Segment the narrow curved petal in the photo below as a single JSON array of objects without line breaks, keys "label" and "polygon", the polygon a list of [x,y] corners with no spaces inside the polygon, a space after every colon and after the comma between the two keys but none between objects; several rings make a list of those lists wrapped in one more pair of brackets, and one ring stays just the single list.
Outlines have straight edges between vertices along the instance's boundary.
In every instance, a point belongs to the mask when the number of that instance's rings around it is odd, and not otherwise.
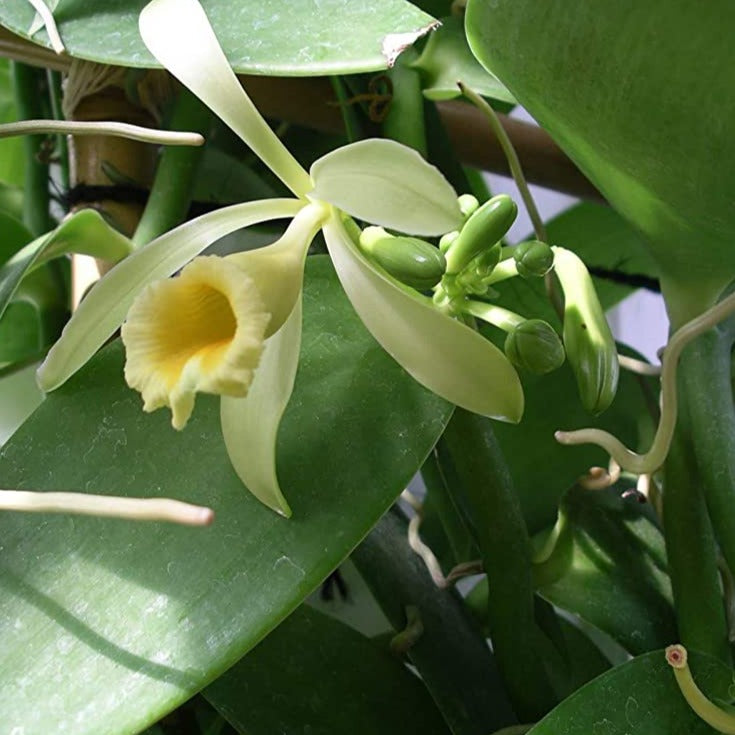
[{"label": "narrow curved petal", "polygon": [[37,373],[38,384],[46,392],[58,387],[87,362],[121,324],[137,295],[149,283],[170,276],[214,242],[235,230],[265,221],[295,216],[304,207],[303,202],[293,199],[272,199],[231,206],[209,213],[176,228],[147,244],[122,261],[94,286],[65,327],[61,337],[52,348]]},{"label": "narrow curved petal", "polygon": [[270,317],[256,285],[246,272],[231,260],[214,256],[204,256],[195,259],[175,278],[161,280],[148,285],[135,301],[122,328],[122,339],[126,349],[125,377],[129,386],[141,392],[147,413],[165,405],[171,407],[173,428],[182,429],[190,418],[197,391],[242,397],[246,396],[262,353],[266,330]]},{"label": "narrow curved petal", "polygon": [[226,448],[234,469],[244,484],[261,502],[286,517],[290,517],[291,510],[281,491],[277,477],[276,458],[277,436],[280,422],[292,392],[299,359],[302,327],[302,305],[299,297],[292,312],[280,330],[267,340],[262,358],[248,394],[245,398],[221,397],[221,425]]},{"label": "narrow curved petal", "polygon": [[328,202],[351,215],[365,221],[407,233],[427,236],[440,235],[460,227],[463,220],[456,193],[438,169],[428,163],[413,149],[391,140],[369,139],[338,148],[317,160],[312,166],[310,171],[315,187],[309,197]]},{"label": "narrow curved petal", "polygon": [[417,381],[438,395],[461,407],[485,416],[517,423],[522,416],[524,404],[523,392],[516,371],[501,351],[475,331],[435,309],[428,300],[418,295],[411,295],[374,269],[353,243],[336,215],[323,228],[329,252],[342,285],[356,311],[367,328],[386,351]]},{"label": "narrow curved petal", "polygon": [[242,138],[270,169],[298,196],[303,196],[312,188],[309,176],[266,123],[241,86],[228,62],[205,13],[197,0],[153,0],[142,11],[139,18],[139,29],[144,43],[160,63],[186,86]]}]

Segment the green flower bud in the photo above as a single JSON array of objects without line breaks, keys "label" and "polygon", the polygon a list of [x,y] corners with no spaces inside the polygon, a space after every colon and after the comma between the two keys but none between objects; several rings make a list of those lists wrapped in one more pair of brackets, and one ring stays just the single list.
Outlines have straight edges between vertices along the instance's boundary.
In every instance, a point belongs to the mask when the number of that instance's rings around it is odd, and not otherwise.
[{"label": "green flower bud", "polygon": [[366,229],[360,239],[361,249],[375,262],[391,275],[405,285],[418,290],[427,290],[439,283],[445,271],[446,263],[444,256],[437,248],[426,242],[417,238],[401,236],[397,237],[391,236],[381,228],[371,227]]},{"label": "green flower bud", "polygon": [[537,319],[530,319],[523,322],[510,332],[507,337],[504,346],[505,354],[512,363],[518,367],[537,374],[545,374],[558,368],[564,363],[565,353],[560,337],[547,322]]},{"label": "green flower bud", "polygon": [[503,194],[492,198],[473,213],[462,228],[458,236],[452,243],[446,253],[447,269],[447,274],[455,274],[459,272],[484,250],[492,247],[505,235],[515,219],[517,214],[517,206],[508,195]]},{"label": "green flower bud", "polygon": [[456,230],[445,234],[442,236],[439,242],[439,249],[442,254],[446,254],[446,253],[453,242],[456,240],[460,233]]},{"label": "green flower bud", "polygon": [[555,272],[561,284],[565,299],[563,334],[564,346],[577,381],[581,401],[586,410],[596,415],[605,410],[611,403],[616,393],[619,373],[619,365],[616,345],[595,290],[589,273],[583,262],[572,252],[555,246]]},{"label": "green flower bud", "polygon": [[479,206],[478,200],[472,194],[464,194],[459,196],[457,201],[461,212],[464,217],[467,218],[477,210]]},{"label": "green flower bud", "polygon": [[545,276],[552,268],[554,261],[554,255],[550,246],[543,242],[536,240],[531,240],[517,245],[513,250],[513,255],[518,273],[524,278],[541,277]]}]

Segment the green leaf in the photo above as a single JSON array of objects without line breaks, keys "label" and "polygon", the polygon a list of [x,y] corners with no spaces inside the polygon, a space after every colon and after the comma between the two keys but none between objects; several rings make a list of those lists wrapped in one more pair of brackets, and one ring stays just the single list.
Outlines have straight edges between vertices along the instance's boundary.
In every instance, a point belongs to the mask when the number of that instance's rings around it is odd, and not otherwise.
[{"label": "green leaf", "polygon": [[[398,43],[390,34],[410,34],[404,43],[426,32],[433,19],[404,0],[375,0],[368,4],[357,4],[349,0],[327,0],[316,4],[308,0],[291,0],[288,4],[275,9],[259,3],[240,3],[234,11],[230,0],[203,0],[202,4],[210,18],[233,66],[237,72],[287,76],[353,73],[387,68],[388,62],[380,47]],[[138,16],[148,0],[109,0],[102,5],[95,4],[92,12],[85,0],[67,0],[54,13],[59,31],[68,52],[73,56],[107,64],[153,68],[155,63],[140,39],[137,26]],[[0,22],[19,35],[27,37],[36,12],[26,0],[5,0],[0,8]],[[40,31],[32,37],[34,41],[50,47],[46,31]]]},{"label": "green leaf", "polygon": [[[655,651],[634,659],[597,678],[565,700],[540,722],[528,731],[528,735],[636,735],[712,735],[716,732],[703,722],[692,710],[681,695],[670,666],[666,663],[663,651]],[[713,658],[689,652],[695,680],[707,696],[731,701],[732,671]]]},{"label": "green leaf", "polygon": [[677,636],[671,596],[671,586],[666,570],[666,557],[663,537],[648,508],[639,504],[635,498],[622,498],[616,490],[590,491],[576,487],[566,497],[563,506],[573,530],[573,547],[571,563],[561,578],[540,587],[539,593],[556,606],[574,613],[611,636],[631,653],[637,654],[670,644]]},{"label": "green leaf", "polygon": [[424,686],[396,657],[345,625],[305,606],[301,606],[251,652],[205,690],[204,695],[239,732],[249,735],[308,732],[314,735],[334,735],[352,732],[370,732],[388,735],[446,735],[449,731]]},{"label": "green leaf", "polygon": [[465,85],[483,96],[514,104],[515,99],[499,80],[483,68],[472,55],[466,39],[462,20],[458,17],[450,16],[441,19],[442,25],[431,34],[418,60],[411,65],[421,72],[423,93],[427,99],[435,101],[453,99],[461,95],[457,82],[461,80]]},{"label": "green leaf", "polygon": [[206,530],[96,519],[5,513],[0,519],[3,550],[0,559],[0,632],[3,642],[0,702],[4,726],[24,728],[27,734],[71,731],[78,735],[124,735],[138,732],[228,669],[290,613],[355,546],[405,486],[443,430],[450,408],[414,383],[369,336],[345,299],[326,257],[308,258],[304,306],[304,351],[295,389],[279,435],[279,474],[291,500],[295,518],[285,521],[247,493],[231,467],[221,438],[216,397],[201,396],[189,425],[182,433],[173,431],[165,414],[143,414],[138,395],[125,387],[122,378],[122,351],[118,342],[107,348],[63,388],[49,396],[0,454],[0,487],[72,489],[128,495],[168,495],[212,506],[218,515],[213,526]]},{"label": "green leaf", "polygon": [[472,411],[505,421],[518,422],[523,412],[523,395],[517,373],[502,352],[472,329],[440,312],[424,297],[408,292],[369,263],[354,244],[339,220],[332,218],[323,229],[328,248],[343,287],[364,324],[387,352],[420,383],[448,401]]},{"label": "green leaf", "polygon": [[735,187],[735,141],[729,131],[735,107],[729,64],[731,40],[723,20],[732,11],[728,0],[716,0],[703,6],[682,0],[640,3],[633,0],[615,2],[554,0],[545,4],[529,0],[469,0],[466,21],[469,46],[482,64],[498,77],[549,132],[620,213],[645,234],[661,273],[679,290],[674,299],[677,308],[690,316],[708,304],[735,275],[735,213],[730,194]]},{"label": "green leaf", "polygon": [[3,211],[0,205],[0,241],[0,264],[4,264],[27,243],[33,239],[32,235],[22,222],[21,220]]},{"label": "green leaf", "polygon": [[368,222],[415,235],[439,235],[457,228],[461,225],[462,217],[454,190],[439,171],[428,163],[415,151],[392,140],[368,139],[339,148],[325,155],[313,164],[310,171],[314,184],[310,197],[327,201],[353,216]]},{"label": "green leaf", "polygon": [[289,199],[273,199],[246,203],[224,208],[185,223],[157,238],[133,253],[109,272],[86,296],[66,326],[60,339],[49,352],[38,373],[39,385],[46,391],[54,390],[85,364],[122,323],[137,294],[150,282],[168,277],[218,239],[240,228],[268,220],[294,216],[303,205],[300,201]]},{"label": "green leaf", "polygon": [[37,355],[42,347],[39,329],[39,314],[37,310],[32,304],[24,302],[16,302],[10,304],[0,320],[0,364],[14,363]]}]

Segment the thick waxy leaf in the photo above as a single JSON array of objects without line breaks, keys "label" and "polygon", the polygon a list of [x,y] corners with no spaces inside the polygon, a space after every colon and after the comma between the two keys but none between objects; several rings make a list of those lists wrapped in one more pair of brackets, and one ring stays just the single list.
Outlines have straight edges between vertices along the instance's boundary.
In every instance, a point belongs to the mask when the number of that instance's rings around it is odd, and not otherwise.
[{"label": "thick waxy leaf", "polygon": [[[661,272],[679,287],[695,291],[703,304],[735,276],[735,214],[731,194],[735,186],[735,141],[729,130],[735,107],[730,70],[731,40],[727,23],[732,9],[728,0],[716,0],[703,6],[682,0],[652,2],[589,0],[538,2],[534,0],[469,0],[466,18],[467,33],[471,48],[481,63],[499,78],[569,154],[619,212],[646,234]],[[676,298],[694,301],[690,292]]]},{"label": "thick waxy leaf", "polygon": [[405,486],[443,429],[450,407],[416,385],[369,336],[345,299],[326,257],[308,260],[304,307],[304,351],[294,393],[282,425],[279,444],[279,473],[295,514],[291,521],[281,518],[248,494],[232,469],[221,438],[216,398],[200,397],[189,425],[180,433],[172,430],[165,413],[143,414],[138,395],[125,387],[122,378],[122,352],[117,343],[107,348],[76,377],[50,397],[4,448],[0,462],[0,487],[72,489],[134,495],[168,495],[210,505],[218,513],[214,525],[206,530],[85,518],[44,517],[7,513],[0,517],[0,588],[0,638],[3,642],[3,664],[0,676],[0,709],[6,729],[23,728],[26,735],[68,731],[76,735],[135,734],[222,673],[276,626],[354,547]]},{"label": "thick waxy leaf", "polygon": [[291,314],[279,331],[268,340],[253,381],[246,397],[242,398],[223,396],[221,402],[221,422],[223,437],[234,469],[250,491],[261,501],[284,516],[291,517],[291,510],[280,488],[277,475],[277,438],[280,422],[291,395],[299,361],[302,327],[302,308],[300,298]]},{"label": "thick waxy leaf", "polygon": [[663,536],[651,518],[650,511],[633,497],[623,499],[615,490],[593,491],[576,488],[566,497],[563,505],[572,528],[573,546],[571,563],[562,576],[548,584],[544,584],[544,575],[550,571],[553,580],[556,565],[539,575],[540,593],[555,605],[575,613],[610,635],[631,653],[636,654],[669,644],[676,636],[676,627],[672,604],[670,583],[666,570],[666,560]]},{"label": "thick waxy leaf", "polygon": [[352,732],[380,733],[386,735],[448,735],[447,727],[423,684],[395,657],[346,625],[303,605],[238,663],[205,690],[204,695],[241,733],[249,735],[307,732],[313,735],[335,735]]},{"label": "thick waxy leaf", "polygon": [[468,410],[505,421],[518,422],[523,412],[523,395],[519,379],[513,367],[500,350],[473,330],[433,308],[426,298],[411,294],[377,271],[359,251],[338,219],[332,218],[323,229],[328,248],[343,287],[363,322],[384,349],[420,383],[447,400]]},{"label": "thick waxy leaf", "polygon": [[260,222],[281,218],[295,216],[303,204],[297,200],[285,199],[274,199],[236,205],[218,210],[186,223],[168,232],[136,251],[110,271],[87,295],[66,326],[60,339],[51,350],[38,372],[39,385],[47,392],[56,388],[83,366],[120,325],[137,295],[148,283],[171,275],[218,239],[238,229]]},{"label": "thick waxy leaf", "polygon": [[468,87],[481,95],[509,103],[515,103],[515,99],[496,77],[489,73],[477,62],[469,48],[461,19],[454,16],[442,18],[442,25],[431,34],[418,60],[410,65],[421,71],[423,95],[428,99],[436,101],[457,98],[461,93],[457,84],[460,80]]},{"label": "thick waxy leaf", "polygon": [[[540,722],[528,731],[528,735],[621,735],[714,735],[715,731],[700,719],[686,703],[675,681],[673,672],[665,659],[664,650],[659,650],[636,658],[597,678],[565,700]],[[709,697],[727,701],[731,701],[732,671],[716,660],[690,651],[689,656],[696,683]]]},{"label": "thick waxy leaf", "polygon": [[[309,75],[349,73],[382,69],[388,65],[387,54],[401,44],[407,45],[427,31],[433,19],[405,0],[378,0],[368,3],[356,3],[349,0],[328,0],[316,4],[308,0],[289,0],[288,5],[272,6],[263,3],[240,2],[235,5],[229,0],[203,0],[203,5],[236,71],[269,75]],[[85,0],[66,0],[54,13],[59,31],[67,50],[72,56],[115,65],[153,67],[155,62],[141,41],[137,27],[138,16],[148,0],[106,0],[104,4],[93,3],[93,13]],[[35,16],[32,6],[25,0],[4,0],[0,9],[0,22],[18,34],[27,37]],[[50,47],[46,31],[39,31],[32,40]],[[163,30],[174,35],[178,29],[174,26]]]},{"label": "thick waxy leaf", "polygon": [[439,171],[428,163],[415,151],[394,141],[381,139],[368,139],[339,148],[325,155],[313,164],[310,172],[315,185],[310,197],[331,203],[353,216],[370,223],[417,235],[439,235],[457,228],[461,225],[462,217],[454,190]]}]

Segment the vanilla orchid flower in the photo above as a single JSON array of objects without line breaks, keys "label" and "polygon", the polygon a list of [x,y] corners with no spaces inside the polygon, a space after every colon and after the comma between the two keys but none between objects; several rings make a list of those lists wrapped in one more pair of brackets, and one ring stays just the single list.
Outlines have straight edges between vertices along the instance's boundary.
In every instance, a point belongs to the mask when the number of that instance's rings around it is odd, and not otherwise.
[{"label": "vanilla orchid flower", "polygon": [[[439,310],[429,298],[403,285],[363,255],[355,243],[352,217],[413,235],[436,236],[459,228],[463,220],[456,194],[441,174],[411,149],[389,140],[366,140],[329,152],[305,172],[261,117],[232,71],[198,0],[154,0],[143,9],[139,23],[142,38],[156,59],[230,126],[295,195],[295,199],[267,200],[229,207],[191,221],[149,243],[112,269],[89,294],[40,369],[40,386],[53,389],[85,363],[128,313],[122,336],[127,348],[126,377],[144,396],[146,411],[165,404],[172,408],[174,426],[183,426],[192,410],[196,390],[220,393],[222,434],[234,469],[249,490],[268,506],[285,515],[291,514],[276,477],[276,438],[280,420],[292,392],[300,348],[303,267],[309,243],[321,227],[340,282],[358,315],[377,341],[414,379],[450,402],[480,414],[515,423],[523,412],[523,393],[515,370],[500,350],[474,330]],[[294,217],[284,236],[271,246],[222,258],[196,258],[211,242],[240,227],[277,217]],[[176,278],[160,282],[193,259]]]}]

